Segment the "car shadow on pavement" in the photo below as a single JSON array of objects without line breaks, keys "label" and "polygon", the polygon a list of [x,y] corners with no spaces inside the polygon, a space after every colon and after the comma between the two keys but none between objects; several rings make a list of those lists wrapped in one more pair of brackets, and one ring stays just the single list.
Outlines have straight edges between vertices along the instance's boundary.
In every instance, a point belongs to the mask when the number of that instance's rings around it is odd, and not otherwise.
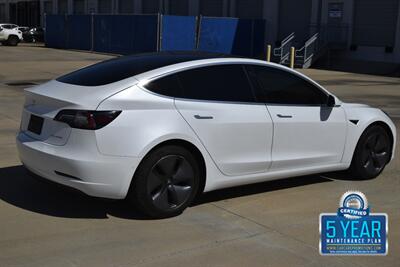
[{"label": "car shadow on pavement", "polygon": [[[69,218],[88,218],[107,219],[109,215],[120,218],[138,220],[145,220],[150,219],[131,206],[125,200],[115,201],[91,197],[74,190],[70,190],[66,187],[40,179],[33,176],[21,165],[17,166],[0,168],[0,199],[7,203],[26,210],[51,216]],[[331,177],[327,178],[319,175],[311,175],[299,177],[289,178],[247,185],[214,191],[200,195],[191,206],[195,206],[207,203],[233,198],[289,188],[333,181]]]},{"label": "car shadow on pavement", "polygon": [[121,218],[141,220],[149,219],[147,217],[136,211],[132,208],[124,201],[114,201],[91,197],[77,191],[69,190],[65,187],[36,178],[29,174],[27,170],[21,165],[4,168],[0,168],[0,199],[10,204],[20,208],[34,212],[56,217],[75,218],[90,218],[107,219],[109,215]]}]

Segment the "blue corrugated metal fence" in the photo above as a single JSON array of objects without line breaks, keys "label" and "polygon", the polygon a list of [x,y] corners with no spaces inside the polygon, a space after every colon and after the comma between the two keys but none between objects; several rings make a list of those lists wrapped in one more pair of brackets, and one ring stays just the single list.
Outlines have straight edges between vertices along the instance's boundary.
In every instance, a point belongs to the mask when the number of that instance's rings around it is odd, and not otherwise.
[{"label": "blue corrugated metal fence", "polygon": [[265,20],[256,20],[232,18],[202,17],[198,18],[193,16],[140,15],[49,15],[46,18],[46,46],[51,47],[84,50],[91,50],[101,52],[121,54],[128,54],[159,51],[196,50],[225,53],[250,57],[263,57],[264,53],[265,30]]}]

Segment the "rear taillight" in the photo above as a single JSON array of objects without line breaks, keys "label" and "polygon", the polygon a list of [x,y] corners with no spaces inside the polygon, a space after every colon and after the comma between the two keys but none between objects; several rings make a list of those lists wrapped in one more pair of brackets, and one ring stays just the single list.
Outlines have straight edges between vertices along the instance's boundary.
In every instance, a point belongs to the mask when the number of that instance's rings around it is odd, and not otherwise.
[{"label": "rear taillight", "polygon": [[62,110],[55,116],[54,120],[68,124],[70,127],[74,128],[90,130],[96,130],[101,128],[107,125],[113,121],[122,111],[99,111],[77,110]]}]

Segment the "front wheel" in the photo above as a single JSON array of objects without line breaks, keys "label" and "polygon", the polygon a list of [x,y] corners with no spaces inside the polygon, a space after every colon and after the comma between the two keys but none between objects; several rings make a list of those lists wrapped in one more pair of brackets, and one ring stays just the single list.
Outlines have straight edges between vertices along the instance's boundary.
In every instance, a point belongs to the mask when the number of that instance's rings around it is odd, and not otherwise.
[{"label": "front wheel", "polygon": [[13,46],[17,46],[19,41],[18,37],[14,36],[9,36],[8,40],[7,41],[8,45]]},{"label": "front wheel", "polygon": [[382,172],[386,165],[389,161],[391,156],[391,141],[388,133],[382,126],[377,125],[366,129],[360,138],[355,150],[352,162],[350,168],[350,174],[356,178],[363,179],[371,179],[376,177]]},{"label": "front wheel", "polygon": [[179,146],[169,145],[158,148],[145,157],[137,170],[133,179],[132,187],[129,194],[128,199],[133,202],[146,214],[154,218],[162,218],[175,216],[180,214],[189,206],[199,189],[200,179],[200,170],[195,158],[189,151]]}]

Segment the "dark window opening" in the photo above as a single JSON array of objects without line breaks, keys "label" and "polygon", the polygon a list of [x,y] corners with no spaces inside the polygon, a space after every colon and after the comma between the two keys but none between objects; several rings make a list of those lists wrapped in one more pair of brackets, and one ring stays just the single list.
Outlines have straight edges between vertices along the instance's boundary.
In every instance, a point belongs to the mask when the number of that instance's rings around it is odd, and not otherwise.
[{"label": "dark window opening", "polygon": [[316,86],[296,75],[279,69],[269,67],[255,66],[246,66],[247,69],[256,89],[256,94],[258,101],[265,103],[278,104],[301,105],[321,105],[326,103],[327,99],[327,94]]},{"label": "dark window opening", "polygon": [[174,75],[169,75],[165,77],[161,78],[158,79],[149,83],[145,86],[146,88],[147,89],[155,93],[166,96],[175,97],[182,97],[182,92],[181,87],[179,83],[177,75],[172,74]]},{"label": "dark window opening", "polygon": [[163,95],[181,98],[199,100],[221,101],[230,102],[255,102],[255,99],[247,77],[242,66],[234,64],[236,65],[219,65],[196,68],[180,72],[154,81],[148,84],[146,88],[152,91]]}]

